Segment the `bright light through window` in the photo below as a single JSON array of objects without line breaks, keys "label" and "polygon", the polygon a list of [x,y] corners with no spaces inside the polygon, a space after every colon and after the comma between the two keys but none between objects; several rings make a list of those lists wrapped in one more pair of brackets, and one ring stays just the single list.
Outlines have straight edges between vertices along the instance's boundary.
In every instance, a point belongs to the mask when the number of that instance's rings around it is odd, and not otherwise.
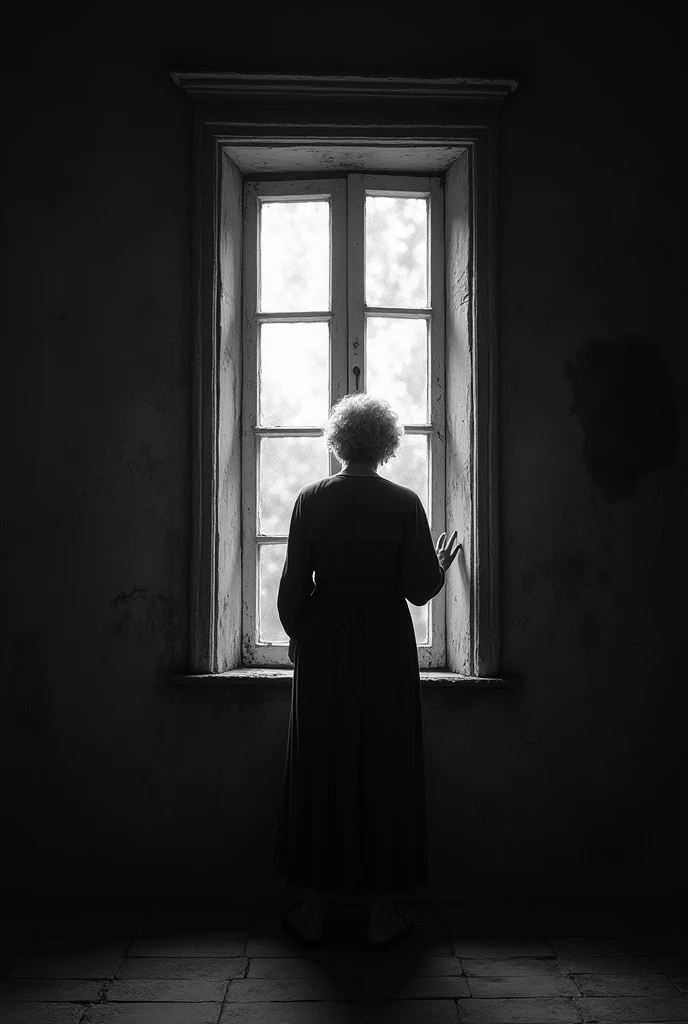
[{"label": "bright light through window", "polygon": [[[296,183],[283,183],[285,195],[270,193],[270,184],[256,185],[246,232],[253,238],[253,255],[243,263],[245,275],[255,265],[256,279],[250,286],[249,351],[254,367],[249,383],[251,481],[247,481],[245,514],[253,524],[252,557],[244,556],[248,605],[254,609],[253,630],[257,647],[277,650],[288,642],[277,616],[276,601],[293,503],[301,487],[339,469],[329,458],[322,435],[334,388],[341,395],[353,389],[351,364],[355,361],[363,368],[361,388],[388,400],[407,429],[396,457],[378,470],[381,475],[413,489],[420,497],[431,520],[433,496],[432,350],[431,209],[429,191],[397,192],[363,188],[359,195],[360,222],[354,224],[344,202],[334,203],[336,190],[301,194]],[[409,606],[419,647],[432,643],[432,608]],[[349,345],[354,325],[347,313],[359,309],[361,335],[354,352]],[[333,268],[333,252],[339,238],[349,263]],[[339,307],[333,300],[341,289]]]}]

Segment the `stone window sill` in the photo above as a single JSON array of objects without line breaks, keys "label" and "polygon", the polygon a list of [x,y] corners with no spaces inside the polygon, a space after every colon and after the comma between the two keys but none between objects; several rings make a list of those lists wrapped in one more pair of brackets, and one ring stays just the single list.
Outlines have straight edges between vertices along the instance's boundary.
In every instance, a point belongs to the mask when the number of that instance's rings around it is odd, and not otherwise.
[{"label": "stone window sill", "polygon": [[[195,687],[221,687],[225,692],[236,687],[238,692],[245,691],[247,684],[265,691],[266,684],[275,695],[282,691],[286,694],[290,691],[293,675],[293,669],[273,667],[241,667],[223,673],[209,674],[175,673],[170,678],[174,684]],[[466,676],[443,670],[426,670],[420,672],[422,689],[448,688],[454,690],[513,690],[520,687],[521,681],[518,677],[506,675],[497,677],[482,677]]]}]

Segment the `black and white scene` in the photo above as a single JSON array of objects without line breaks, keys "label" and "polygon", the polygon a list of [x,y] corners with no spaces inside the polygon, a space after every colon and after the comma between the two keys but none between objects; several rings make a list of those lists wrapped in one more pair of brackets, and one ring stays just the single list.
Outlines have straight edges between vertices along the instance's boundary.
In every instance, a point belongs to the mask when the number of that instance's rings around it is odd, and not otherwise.
[{"label": "black and white scene", "polygon": [[4,784],[0,908],[0,1024],[688,1024],[688,789],[685,680],[686,554],[686,65],[680,5],[632,2],[348,6],[164,4],[15,6],[5,20],[5,440],[1,726]]}]

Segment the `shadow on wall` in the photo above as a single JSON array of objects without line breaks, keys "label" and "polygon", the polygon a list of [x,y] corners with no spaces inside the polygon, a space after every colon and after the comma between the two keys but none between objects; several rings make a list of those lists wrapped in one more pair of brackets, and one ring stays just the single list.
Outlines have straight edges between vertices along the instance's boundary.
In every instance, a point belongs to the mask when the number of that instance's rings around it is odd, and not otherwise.
[{"label": "shadow on wall", "polygon": [[644,336],[628,334],[610,341],[591,339],[585,342],[572,360],[566,360],[564,374],[571,384],[573,400],[571,410],[579,419],[584,435],[583,453],[587,471],[607,502],[613,503],[627,500],[633,496],[639,480],[654,470],[675,463],[677,428],[676,399],[670,370],[656,342]]}]

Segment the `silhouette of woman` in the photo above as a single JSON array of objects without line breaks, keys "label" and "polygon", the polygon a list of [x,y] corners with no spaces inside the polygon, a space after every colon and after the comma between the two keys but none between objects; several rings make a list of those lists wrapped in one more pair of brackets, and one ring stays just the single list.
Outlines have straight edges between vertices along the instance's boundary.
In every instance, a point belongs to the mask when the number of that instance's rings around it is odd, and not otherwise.
[{"label": "silhouette of woman", "polygon": [[371,901],[365,942],[373,948],[391,948],[413,929],[411,919],[392,908],[394,895],[409,895],[428,884],[428,870],[421,692],[415,632],[406,601],[423,606],[442,589],[446,572],[461,546],[442,534],[434,548],[424,507],[415,492],[377,475],[376,468],[394,456],[404,431],[388,402],[357,392],[335,404],[326,423],[325,440],[342,465],[342,471],[304,487],[297,497],[291,519],[287,551],[278,597],[278,613],[290,640],[289,655],[295,664],[283,789],[274,853],[274,871],[289,883],[305,887],[304,897],[283,918],[284,929],[305,947],[322,946],[322,901],[325,893],[356,894]]}]

